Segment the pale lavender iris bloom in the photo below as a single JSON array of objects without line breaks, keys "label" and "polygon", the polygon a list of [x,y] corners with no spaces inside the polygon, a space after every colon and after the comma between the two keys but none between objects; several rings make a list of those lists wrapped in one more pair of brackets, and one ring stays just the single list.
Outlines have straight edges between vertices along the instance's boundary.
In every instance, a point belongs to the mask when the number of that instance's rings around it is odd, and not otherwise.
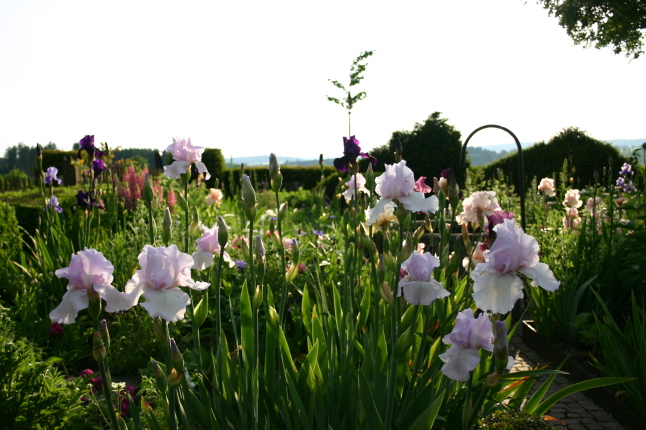
[{"label": "pale lavender iris bloom", "polygon": [[390,165],[385,165],[387,171],[375,179],[376,186],[375,191],[381,198],[372,209],[367,209],[365,213],[369,224],[375,223],[380,214],[384,213],[387,205],[393,202],[402,204],[404,208],[413,212],[434,213],[439,209],[439,202],[436,196],[431,196],[426,199],[422,192],[415,191],[415,182],[412,170],[406,166],[406,161],[402,159],[399,163]]},{"label": "pale lavender iris bloom", "polygon": [[180,175],[188,172],[190,164],[194,163],[199,173],[205,174],[205,180],[209,180],[210,176],[205,164],[201,160],[205,148],[196,146],[192,144],[190,139],[175,137],[172,144],[168,146],[166,150],[171,153],[175,161],[170,165],[164,167],[164,172],[167,177],[174,179],[179,179]]},{"label": "pale lavender iris bloom", "polygon": [[477,319],[473,316],[473,312],[470,308],[458,313],[453,331],[442,339],[444,343],[451,346],[450,349],[438,357],[445,363],[441,370],[448,378],[466,383],[470,376],[470,372],[474,370],[480,362],[479,349],[484,349],[488,351],[493,351],[493,343],[494,335],[492,329],[492,324],[487,313],[482,313]]},{"label": "pale lavender iris bloom", "polygon": [[560,282],[556,280],[547,264],[539,262],[539,254],[540,247],[536,239],[526,233],[515,225],[515,221],[505,219],[502,224],[496,225],[493,230],[496,234],[496,240],[488,251],[485,251],[485,263],[478,264],[470,275],[474,281],[473,291],[473,297],[478,308],[497,314],[503,314],[511,311],[515,302],[523,297],[522,282],[517,273],[521,273],[531,279],[531,286],[539,286],[548,291],[554,291],[559,288]]},{"label": "pale lavender iris bloom", "polygon": [[47,202],[47,208],[56,210],[59,214],[63,212],[63,208],[61,207],[59,202],[56,196],[52,196]]},{"label": "pale lavender iris bloom", "polygon": [[45,181],[44,179],[45,184],[49,185],[53,183],[54,181],[58,184],[60,185],[62,181],[60,180],[62,179],[57,178],[58,169],[55,167],[48,167],[45,174]]},{"label": "pale lavender iris bloom", "polygon": [[189,296],[178,287],[183,286],[197,290],[203,290],[209,287],[209,283],[201,282],[195,282],[191,277],[191,269],[195,262],[191,255],[180,252],[176,244],[168,247],[154,247],[146,244],[143,250],[138,256],[140,268],[125,286],[125,292],[130,296],[130,307],[135,305],[142,294],[147,301],[141,304],[149,313],[152,318],[160,317],[169,322],[175,322],[184,318],[187,305],[191,303]]},{"label": "pale lavender iris bloom", "polygon": [[119,291],[112,284],[114,267],[111,262],[106,259],[102,253],[94,249],[85,249],[72,255],[69,267],[56,270],[55,275],[60,278],[67,278],[69,281],[66,292],[60,305],[49,314],[50,319],[61,324],[67,324],[74,323],[79,311],[88,307],[89,301],[87,291],[92,287],[106,302],[105,311],[110,312],[116,312],[129,309],[129,299],[124,293]]},{"label": "pale lavender iris bloom", "polygon": [[222,251],[218,239],[219,227],[214,225],[214,227],[204,232],[200,238],[196,240],[196,248],[197,250],[192,256],[194,260],[194,264],[193,269],[199,270],[203,270],[211,266],[215,256],[223,252],[223,258],[229,265],[229,267],[233,267],[235,263],[226,251]]},{"label": "pale lavender iris bloom", "polygon": [[411,255],[401,266],[402,269],[406,274],[399,280],[397,296],[399,297],[403,294],[405,298],[410,304],[417,305],[430,305],[435,299],[447,297],[451,294],[444,288],[441,283],[432,278],[433,269],[439,267],[440,263],[438,258],[429,253],[420,254],[416,249]]}]

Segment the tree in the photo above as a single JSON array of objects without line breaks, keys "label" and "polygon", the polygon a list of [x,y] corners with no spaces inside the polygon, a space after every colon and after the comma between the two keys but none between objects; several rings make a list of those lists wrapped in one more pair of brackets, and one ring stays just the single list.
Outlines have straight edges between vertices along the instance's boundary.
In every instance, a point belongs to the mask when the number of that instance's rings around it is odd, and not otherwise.
[{"label": "tree", "polygon": [[638,58],[643,52],[644,40],[646,36],[646,3],[642,0],[537,0],[549,13],[557,17],[561,26],[565,28],[568,34],[576,44],[594,45],[598,49],[604,47],[611,46],[615,54],[623,53],[628,57]]},{"label": "tree", "polygon": [[326,96],[328,100],[345,108],[348,113],[348,138],[351,134],[350,119],[351,112],[354,106],[357,102],[363,99],[367,96],[366,92],[362,91],[354,95],[351,94],[352,87],[358,85],[365,77],[361,75],[365,71],[368,64],[363,62],[372,55],[374,51],[363,51],[353,62],[350,71],[350,81],[347,89],[343,84],[335,80],[329,80],[334,86],[340,89],[344,92],[345,96],[342,100],[331,96]]},{"label": "tree", "polygon": [[[394,154],[397,143],[401,142],[403,155],[408,167],[412,168],[416,178],[423,176],[429,178],[440,177],[442,170],[452,168],[459,183],[464,184],[464,174],[467,166],[459,166],[461,151],[461,133],[452,126],[447,123],[447,119],[440,118],[441,112],[434,112],[421,124],[416,122],[413,131],[395,131],[387,144],[374,149],[370,153],[378,160],[375,171],[385,171],[384,164],[395,164]],[[365,172],[365,165],[360,169]],[[432,180],[426,183],[432,185]]]}]

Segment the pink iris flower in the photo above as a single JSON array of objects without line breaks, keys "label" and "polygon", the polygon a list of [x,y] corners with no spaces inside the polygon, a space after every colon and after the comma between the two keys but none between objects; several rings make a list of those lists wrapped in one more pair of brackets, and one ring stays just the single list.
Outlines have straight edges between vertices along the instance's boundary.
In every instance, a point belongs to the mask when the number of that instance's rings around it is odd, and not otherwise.
[{"label": "pink iris flower", "polygon": [[106,259],[102,253],[94,249],[85,249],[72,255],[69,267],[56,270],[55,275],[60,278],[67,278],[69,282],[65,293],[59,306],[49,313],[50,319],[60,324],[69,324],[74,323],[79,311],[88,307],[89,303],[87,292],[91,287],[106,303],[105,311],[110,312],[116,312],[125,310],[129,308],[129,299],[124,293],[119,291],[112,285],[114,267],[111,262]]},{"label": "pink iris flower", "polygon": [[536,239],[526,233],[515,225],[515,221],[505,219],[503,223],[493,227],[496,234],[496,240],[488,251],[485,251],[485,263],[478,264],[470,275],[474,281],[473,296],[476,304],[480,309],[494,313],[503,314],[511,311],[516,300],[523,298],[522,282],[517,273],[530,277],[532,286],[539,286],[548,291],[554,291],[559,288],[560,282],[556,280],[550,268],[544,263],[540,263],[538,255],[540,248]]},{"label": "pink iris flower", "polygon": [[347,202],[351,201],[353,197],[356,199],[357,191],[365,193],[368,195],[370,195],[369,189],[365,188],[366,180],[364,176],[360,173],[357,173],[356,178],[356,183],[357,189],[355,189],[355,175],[351,176],[349,181],[344,184],[348,187],[343,194]]},{"label": "pink iris flower", "polygon": [[462,225],[471,223],[476,227],[480,226],[480,223],[484,221],[485,216],[493,215],[497,211],[501,210],[497,200],[495,191],[478,191],[473,193],[463,201],[463,212],[456,217],[458,224]]},{"label": "pink iris flower", "polygon": [[[214,227],[205,231],[200,238],[196,240],[196,247],[197,251],[192,255],[194,262],[193,269],[199,270],[203,270],[211,266],[215,255],[219,255],[221,251],[221,247],[218,240],[218,226],[214,226]],[[228,262],[229,267],[233,267],[235,263],[226,251],[222,251],[224,260]]]},{"label": "pink iris flower", "polygon": [[174,179],[179,179],[180,175],[188,172],[190,164],[194,163],[199,173],[204,174],[207,181],[210,177],[210,175],[205,165],[201,160],[205,148],[192,145],[190,138],[187,139],[176,137],[173,140],[173,144],[169,145],[166,150],[171,153],[175,161],[170,165],[164,167],[164,172],[167,177]]},{"label": "pink iris flower", "polygon": [[384,213],[387,205],[393,202],[402,204],[404,208],[413,212],[435,213],[439,208],[439,203],[436,196],[431,196],[426,199],[422,192],[415,191],[415,182],[412,170],[406,166],[406,161],[402,159],[399,163],[390,165],[385,164],[386,172],[375,179],[376,186],[375,191],[381,198],[376,204],[374,208],[366,210],[366,216],[368,220],[368,224],[372,224],[376,222],[380,214]]},{"label": "pink iris flower", "polygon": [[170,322],[175,322],[184,318],[187,305],[191,303],[189,296],[178,287],[183,286],[197,290],[203,290],[209,287],[208,283],[191,280],[191,269],[194,264],[193,258],[188,254],[180,252],[176,244],[168,247],[154,247],[150,245],[146,245],[138,257],[141,269],[137,271],[126,285],[125,290],[131,300],[130,306],[134,306],[138,302],[140,295],[144,295],[146,302],[140,304],[149,312],[151,317],[160,317]]},{"label": "pink iris flower", "polygon": [[439,259],[430,253],[425,253],[421,254],[415,249],[410,257],[401,265],[402,270],[405,275],[399,280],[397,296],[399,297],[403,294],[405,298],[410,304],[417,305],[430,305],[435,299],[447,297],[451,294],[444,288],[441,283],[432,278],[433,270],[441,265]]},{"label": "pink iris flower", "polygon": [[538,186],[538,190],[543,192],[545,196],[550,197],[554,196],[555,194],[555,184],[554,179],[548,178],[546,177],[541,180],[539,185]]}]

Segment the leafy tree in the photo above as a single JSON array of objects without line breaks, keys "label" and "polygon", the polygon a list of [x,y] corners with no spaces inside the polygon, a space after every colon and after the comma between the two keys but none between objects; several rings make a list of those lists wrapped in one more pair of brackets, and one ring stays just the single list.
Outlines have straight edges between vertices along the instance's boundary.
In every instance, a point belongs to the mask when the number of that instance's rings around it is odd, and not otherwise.
[{"label": "leafy tree", "polygon": [[351,136],[350,127],[350,118],[351,112],[355,104],[367,96],[366,92],[362,91],[352,96],[351,89],[352,87],[359,84],[364,78],[361,74],[365,71],[368,63],[361,63],[374,53],[372,51],[365,51],[358,56],[353,62],[350,71],[350,81],[347,89],[343,84],[335,80],[329,80],[334,86],[340,89],[344,92],[345,96],[342,100],[331,96],[326,96],[328,100],[333,102],[341,106],[347,110],[348,114],[348,136]]},{"label": "leafy tree", "polygon": [[598,49],[604,47],[611,46],[615,54],[623,53],[628,57],[638,58],[643,52],[644,37],[646,37],[646,3],[642,0],[537,0],[549,13],[557,17],[560,25],[566,29],[568,34],[576,44],[594,45]]},{"label": "leafy tree", "polygon": [[[378,160],[375,170],[380,171],[385,171],[384,164],[391,164],[395,163],[394,153],[398,142],[402,145],[403,157],[415,174],[415,177],[424,176],[428,178],[440,177],[442,170],[449,168],[454,170],[456,178],[460,184],[464,184],[464,175],[467,166],[459,166],[461,151],[461,133],[452,126],[448,124],[446,119],[440,118],[441,112],[434,112],[422,123],[416,123],[412,131],[395,131],[387,144],[374,149],[370,153]],[[366,166],[362,165],[360,170],[365,171]],[[432,186],[432,180],[426,183]]]}]

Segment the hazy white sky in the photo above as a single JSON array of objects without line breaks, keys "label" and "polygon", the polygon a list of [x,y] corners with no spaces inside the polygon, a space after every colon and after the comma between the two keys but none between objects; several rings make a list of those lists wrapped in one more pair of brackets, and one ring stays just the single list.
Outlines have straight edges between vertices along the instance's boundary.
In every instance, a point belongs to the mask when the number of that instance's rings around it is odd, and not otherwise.
[{"label": "hazy white sky", "polygon": [[[52,1],[0,0],[0,156],[9,145],[53,142],[66,150],[87,133],[112,146],[165,149],[174,136],[189,136],[196,145],[221,148],[225,157],[269,154],[312,158],[341,156],[343,136],[347,135],[347,112],[327,100],[325,95],[342,96],[327,80],[346,82],[352,60],[362,51],[376,50],[359,88],[369,95],[353,110],[352,130],[366,150],[386,143],[394,130],[409,130],[437,110],[465,136],[480,125],[495,123],[512,129],[523,143],[549,139],[566,126],[578,126],[597,139],[645,138],[646,58],[630,61],[609,51],[575,47],[557,21],[533,1],[511,0],[315,1]],[[471,141],[476,145],[512,142],[504,132],[486,129]]]}]

